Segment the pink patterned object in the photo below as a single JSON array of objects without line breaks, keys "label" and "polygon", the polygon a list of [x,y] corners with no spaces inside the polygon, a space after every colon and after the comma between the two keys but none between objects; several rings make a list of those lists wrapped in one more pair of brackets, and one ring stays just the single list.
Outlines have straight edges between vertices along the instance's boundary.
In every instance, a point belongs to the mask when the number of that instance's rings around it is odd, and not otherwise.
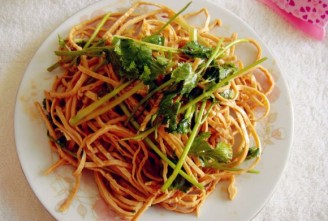
[{"label": "pink patterned object", "polygon": [[325,27],[328,22],[328,0],[259,0],[269,6],[279,14],[290,22],[295,26],[306,33],[319,40],[323,40],[325,35]]}]

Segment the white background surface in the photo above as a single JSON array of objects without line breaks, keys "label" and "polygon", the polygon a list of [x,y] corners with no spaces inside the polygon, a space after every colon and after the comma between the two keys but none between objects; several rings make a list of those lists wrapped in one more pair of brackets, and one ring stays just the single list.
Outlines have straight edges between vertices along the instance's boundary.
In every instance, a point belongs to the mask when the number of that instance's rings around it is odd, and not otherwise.
[{"label": "white background surface", "polygon": [[[253,28],[266,43],[273,53],[289,86],[294,110],[295,125],[294,139],[288,164],[282,177],[272,197],[254,220],[328,220],[328,160],[326,156],[328,148],[328,36],[321,42],[310,38],[294,28],[265,6],[255,0],[215,0],[223,7],[234,12]],[[0,220],[38,220],[49,221],[54,220],[34,195],[23,174],[17,157],[14,139],[13,116],[16,93],[25,69],[39,46],[54,29],[66,19],[74,13],[95,1],[87,0],[82,1],[74,0],[51,0],[47,1],[35,0],[1,0],[0,13]]]}]

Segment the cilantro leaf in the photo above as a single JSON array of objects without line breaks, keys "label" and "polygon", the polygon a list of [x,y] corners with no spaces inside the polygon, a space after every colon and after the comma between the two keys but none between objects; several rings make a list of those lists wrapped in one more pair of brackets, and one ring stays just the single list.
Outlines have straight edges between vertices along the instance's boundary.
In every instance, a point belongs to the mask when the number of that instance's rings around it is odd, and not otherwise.
[{"label": "cilantro leaf", "polygon": [[177,132],[181,134],[185,134],[191,131],[192,120],[194,115],[196,111],[196,105],[193,105],[189,107],[184,114],[184,118],[178,123]]},{"label": "cilantro leaf", "polygon": [[210,167],[215,163],[228,163],[231,161],[233,153],[232,152],[232,147],[228,144],[221,142],[217,144],[216,148],[212,148],[209,143],[204,139],[206,139],[210,137],[210,133],[206,132],[205,133],[201,133],[194,141],[189,152],[191,155],[198,156],[202,161],[205,167]]},{"label": "cilantro leaf", "polygon": [[176,131],[177,127],[177,118],[178,112],[180,108],[181,104],[180,102],[175,102],[174,103],[173,98],[177,95],[173,93],[174,94],[169,94],[165,96],[162,100],[159,105],[158,115],[162,117],[163,117],[163,122],[168,124],[169,127],[168,130],[170,132]]},{"label": "cilantro leaf", "polygon": [[184,178],[180,175],[178,175],[170,187],[170,189],[173,188],[173,189],[177,189],[185,193],[192,187],[192,184],[190,183]]},{"label": "cilantro leaf", "polygon": [[211,48],[208,48],[204,46],[199,44],[200,43],[193,41],[189,41],[182,49],[183,53],[190,57],[195,58],[195,57],[202,58],[208,58],[211,56],[212,50]]},{"label": "cilantro leaf", "polygon": [[208,81],[212,81],[217,82],[218,79],[219,81],[220,71],[220,70],[217,64],[212,62],[211,66],[207,68],[203,77],[205,79]]},{"label": "cilantro leaf", "polygon": [[171,77],[177,82],[183,81],[182,89],[181,89],[180,93],[183,94],[187,94],[189,93],[196,87],[197,83],[197,74],[194,73],[192,69],[192,67],[190,63],[180,63],[176,69],[172,72]]},{"label": "cilantro leaf", "polygon": [[59,145],[60,147],[65,148],[67,145],[67,141],[65,137],[66,136],[61,135],[63,136],[61,136],[57,139],[53,138],[50,134],[48,130],[47,132],[47,135],[50,141],[51,141]]},{"label": "cilantro leaf", "polygon": [[151,81],[152,77],[153,79],[151,69],[146,65],[143,67],[144,69],[141,75],[140,76],[140,80],[145,81],[143,82],[147,82]]},{"label": "cilantro leaf", "polygon": [[195,88],[191,90],[191,91],[186,97],[190,100],[192,100],[197,97],[204,93],[204,90],[202,88],[196,87]]},{"label": "cilantro leaf", "polygon": [[224,64],[219,67],[220,71],[219,77],[220,81],[224,79],[228,76],[232,74],[237,71],[237,67],[232,63],[226,63]]},{"label": "cilantro leaf", "polygon": [[128,75],[130,75],[139,74],[136,76],[139,76],[143,71],[145,66],[150,64],[152,59],[152,53],[151,49],[144,45],[140,45],[129,39],[121,39],[120,42],[121,61],[123,67],[126,71]]},{"label": "cilantro leaf", "polygon": [[250,160],[250,159],[260,156],[260,148],[259,148],[255,146],[254,147],[250,147],[247,154],[246,160]]},{"label": "cilantro leaf", "polygon": [[185,134],[189,132],[190,132],[191,128],[190,130],[191,124],[191,119],[187,118],[182,119],[178,124],[177,127],[177,133],[181,134]]},{"label": "cilantro leaf", "polygon": [[209,81],[213,81],[217,83],[224,79],[230,75],[237,71],[237,70],[236,66],[232,63],[226,63],[222,65],[219,65],[214,62],[212,62],[210,67],[207,68],[204,75],[204,79],[205,79]]},{"label": "cilantro leaf", "polygon": [[66,43],[65,44],[65,39],[63,39],[59,34],[58,37],[58,42],[61,49],[64,48]]},{"label": "cilantro leaf", "polygon": [[142,41],[154,44],[161,45],[163,46],[164,44],[164,40],[165,38],[163,36],[159,35],[150,35],[152,36],[148,36],[142,39]]},{"label": "cilantro leaf", "polygon": [[168,131],[171,132],[186,133],[190,131],[190,128],[192,115],[188,116],[184,116],[184,118],[177,123],[177,117],[181,106],[181,102],[173,102],[173,98],[179,95],[178,94],[182,95],[190,93],[196,86],[197,82],[197,75],[193,72],[192,67],[190,63],[180,63],[176,69],[171,73],[171,81],[173,81],[173,85],[171,87],[167,92],[169,92],[164,97],[161,102],[159,106],[159,112],[158,110],[159,116],[163,116],[163,122],[168,124]]},{"label": "cilantro leaf", "polygon": [[196,155],[200,154],[211,149],[212,149],[208,142],[206,141],[210,136],[211,135],[210,132],[202,132],[204,133],[200,133],[195,139],[193,143],[189,152],[190,153]]},{"label": "cilantro leaf", "polygon": [[227,89],[220,93],[221,96],[227,99],[232,99],[234,94],[232,90],[231,89]]},{"label": "cilantro leaf", "polygon": [[222,142],[220,142],[220,144],[219,142],[213,152],[213,153],[217,154],[215,156],[218,162],[228,163],[232,158],[233,154],[232,152],[232,148],[229,144]]},{"label": "cilantro leaf", "polygon": [[168,59],[164,58],[166,57],[158,56],[148,65],[144,66],[144,72],[141,74],[140,79],[141,80],[146,84],[148,85],[152,84],[153,80],[157,77],[159,73],[164,73],[165,71],[165,69],[168,63]]},{"label": "cilantro leaf", "polygon": [[146,84],[150,84],[159,74],[164,73],[168,61],[163,58],[153,58],[152,51],[147,45],[141,44],[130,39],[124,39],[114,38],[112,44],[114,45],[114,49],[111,51],[109,53],[110,60],[113,65],[115,70],[123,77],[125,77],[128,79],[138,79],[142,80]]}]

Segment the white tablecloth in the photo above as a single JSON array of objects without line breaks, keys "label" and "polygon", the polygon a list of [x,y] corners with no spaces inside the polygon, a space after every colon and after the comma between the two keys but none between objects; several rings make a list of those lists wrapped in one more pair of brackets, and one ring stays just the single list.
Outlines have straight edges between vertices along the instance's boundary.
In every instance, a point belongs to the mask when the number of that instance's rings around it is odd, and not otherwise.
[{"label": "white tablecloth", "polygon": [[[294,111],[295,123],[294,139],[288,164],[280,181],[272,197],[267,203],[254,220],[258,221],[263,220],[328,220],[328,85],[328,36],[322,42],[314,40],[294,28],[268,8],[257,1],[245,0],[215,0],[221,5],[237,14],[256,30],[257,32],[272,50],[290,89]],[[46,221],[54,219],[41,204],[33,193],[22,172],[18,159],[14,140],[13,117],[17,89],[27,66],[39,46],[54,29],[66,19],[77,11],[94,2],[93,0],[51,0],[47,1],[37,0],[2,0],[0,8],[0,166],[0,221],[31,220],[39,220]]]}]

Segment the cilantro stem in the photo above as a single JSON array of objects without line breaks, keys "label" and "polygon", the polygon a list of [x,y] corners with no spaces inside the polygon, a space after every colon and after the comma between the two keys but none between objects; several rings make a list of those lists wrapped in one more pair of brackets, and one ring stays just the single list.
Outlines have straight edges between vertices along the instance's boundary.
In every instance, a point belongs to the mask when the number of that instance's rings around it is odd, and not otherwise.
[{"label": "cilantro stem", "polygon": [[234,41],[225,46],[222,51],[221,51],[214,57],[217,58],[220,56],[231,47],[234,45],[238,44],[239,43],[245,42],[249,42],[249,39],[238,39]]},{"label": "cilantro stem", "polygon": [[190,34],[189,32],[190,38],[189,36],[190,41],[197,42],[197,33],[198,33],[196,28],[193,28],[193,27],[189,30]]},{"label": "cilantro stem", "polygon": [[[214,165],[210,165],[206,167],[213,168],[226,171],[231,172],[237,172],[244,171],[246,170],[241,168],[235,167],[229,167],[222,165],[223,166],[216,164],[212,164]],[[260,171],[252,169],[248,170],[245,171],[248,173],[255,174],[259,174],[260,172]]]},{"label": "cilantro stem", "polygon": [[47,71],[50,72],[51,72],[60,66],[60,61],[57,61],[57,62],[47,68]]},{"label": "cilantro stem", "polygon": [[206,70],[213,60],[218,58],[219,57],[230,48],[234,45],[239,44],[237,43],[248,42],[250,41],[247,39],[238,39],[230,43],[224,47],[222,48],[224,49],[220,50],[224,39],[222,38],[221,38],[218,43],[216,47],[209,58],[205,64],[198,73],[202,74],[204,70]]},{"label": "cilantro stem", "polygon": [[51,72],[57,68],[60,67],[62,61],[63,62],[67,62],[72,61],[72,58],[63,58],[62,60],[58,61],[49,67],[47,69],[48,72]]},{"label": "cilantro stem", "polygon": [[[152,141],[152,140],[147,137],[144,140],[157,155],[173,169],[177,168],[176,167],[176,165],[169,159],[167,157]],[[179,169],[179,174],[188,181],[196,187],[202,190],[203,188],[204,190],[204,186],[201,184],[191,176],[185,173],[184,171],[180,170]],[[124,103],[120,103],[120,107],[126,116],[130,117],[130,113]],[[139,129],[139,124],[132,118],[130,121],[133,127],[137,130]]]},{"label": "cilantro stem", "polygon": [[180,53],[180,50],[177,48],[170,47],[154,44],[147,42],[142,41],[127,37],[123,36],[115,35],[114,37],[120,38],[123,39],[127,39],[132,40],[137,43],[146,45],[147,46],[151,49],[153,50],[160,51],[175,53]]},{"label": "cilantro stem", "polygon": [[206,105],[206,101],[203,101],[203,102],[200,108],[199,113],[197,117],[195,125],[192,131],[185,147],[173,172],[169,178],[167,180],[162,187],[162,191],[166,191],[171,185],[174,181],[182,167],[184,162],[185,162],[187,156],[193,142],[198,132],[198,130],[201,125],[202,118]]},{"label": "cilantro stem", "polygon": [[125,138],[125,140],[131,140],[129,139],[134,140],[139,140],[143,139],[149,135],[149,134],[153,133],[156,129],[156,127],[153,127],[145,131],[142,131],[144,132],[138,134],[138,135],[133,137]]},{"label": "cilantro stem", "polygon": [[[144,140],[161,158],[163,160],[173,169],[176,170],[177,166],[176,164],[175,164],[164,155],[160,149],[159,149],[148,137],[144,139]],[[204,186],[201,184],[196,180],[192,177],[186,173],[180,168],[178,172],[178,174],[179,174],[188,181],[196,187],[202,190],[204,189]]]},{"label": "cilantro stem", "polygon": [[154,35],[158,35],[160,33],[174,20],[183,12],[187,9],[192,2],[192,1],[190,2],[186,5],[171,18],[170,17],[169,21],[167,21],[165,25],[160,28]]},{"label": "cilantro stem", "polygon": [[73,126],[77,125],[80,121],[107,101],[129,85],[130,85],[132,81],[128,81],[124,83],[117,87],[109,93],[98,100],[94,102],[88,106],[81,110],[73,117],[69,120],[69,123]]},{"label": "cilantro stem", "polygon": [[[154,127],[150,129],[138,134],[138,135],[132,137],[128,137],[121,140],[141,140],[145,138],[153,132],[155,131],[156,127]],[[131,118],[131,115],[130,116]]]},{"label": "cilantro stem", "polygon": [[84,46],[84,48],[88,48],[89,46],[92,42],[96,36],[99,32],[100,30],[103,26],[109,17],[111,13],[107,13],[103,18],[99,24],[96,28],[92,35]]},{"label": "cilantro stem", "polygon": [[155,89],[153,90],[144,97],[133,110],[130,116],[126,121],[125,123],[126,125],[129,121],[134,115],[141,105],[143,104],[158,91],[159,91],[163,89],[168,86],[176,80],[173,79],[171,79],[169,80]]},{"label": "cilantro stem", "polygon": [[105,46],[103,47],[94,47],[86,48],[81,50],[75,51],[55,51],[55,54],[58,56],[79,56],[87,54],[88,52],[91,53],[104,52],[102,51],[111,49],[111,47]]},{"label": "cilantro stem", "polygon": [[258,174],[260,174],[260,171],[252,169],[250,170],[248,170],[247,173]]},{"label": "cilantro stem", "polygon": [[206,70],[212,61],[216,58],[218,53],[219,53],[223,40],[223,37],[218,43],[216,47],[209,58],[205,64],[206,65],[202,67],[200,71],[198,71],[198,74],[200,74],[205,70]]},{"label": "cilantro stem", "polygon": [[178,113],[182,113],[188,109],[189,107],[190,106],[195,104],[207,97],[210,96],[217,90],[221,87],[223,86],[231,80],[232,80],[254,69],[260,64],[266,60],[267,60],[267,58],[263,58],[259,60],[248,66],[247,66],[240,70],[229,76],[228,76],[215,85],[210,89],[204,93],[194,99],[190,101],[185,105],[181,107]]},{"label": "cilantro stem", "polygon": [[[206,120],[209,114],[216,103],[217,102],[212,102],[205,115],[204,116],[204,117],[201,122],[201,124],[205,123]],[[188,107],[187,112],[189,109]]]},{"label": "cilantro stem", "polygon": [[144,86],[143,82],[141,82],[136,85],[130,90],[124,93],[117,98],[102,107],[101,107],[89,115],[85,117],[82,121],[83,122],[94,118],[110,110],[121,103],[125,100],[132,96],[134,94]]},{"label": "cilantro stem", "polygon": [[[178,19],[177,17],[176,23],[178,23],[181,27],[182,25],[183,29],[188,30],[192,29],[193,27],[187,23],[185,19],[183,17],[179,17]],[[204,40],[204,39],[198,32],[197,35],[197,41],[202,44],[208,46],[209,46],[208,42]]]}]

